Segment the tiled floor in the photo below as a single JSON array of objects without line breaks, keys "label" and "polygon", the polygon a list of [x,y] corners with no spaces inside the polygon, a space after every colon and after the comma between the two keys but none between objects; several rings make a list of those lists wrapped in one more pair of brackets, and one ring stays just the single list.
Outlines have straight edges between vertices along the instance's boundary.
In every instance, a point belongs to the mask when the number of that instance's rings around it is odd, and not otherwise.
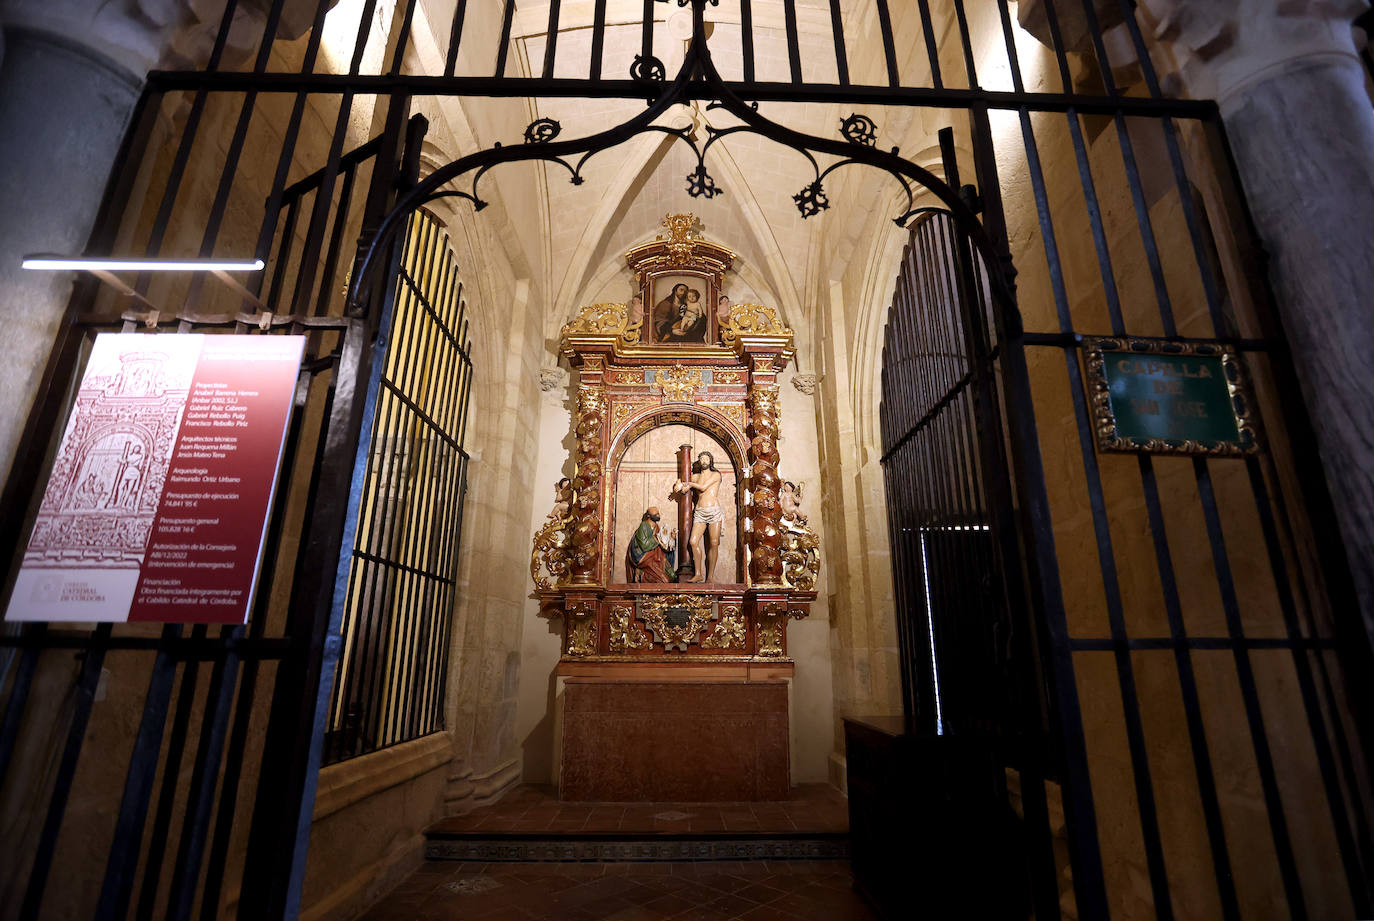
[{"label": "tiled floor", "polygon": [[732,861],[728,862],[512,863],[475,864],[450,862],[428,862],[364,916],[360,921],[664,921],[877,921],[853,889],[847,862],[817,861]]},{"label": "tiled floor", "polygon": [[542,833],[595,835],[616,833],[643,834],[681,834],[686,832],[843,833],[848,831],[847,802],[836,790],[822,783],[795,786],[789,800],[774,802],[690,804],[686,803],[626,804],[561,803],[552,787],[526,785],[495,804],[439,823],[430,830],[439,833]]}]

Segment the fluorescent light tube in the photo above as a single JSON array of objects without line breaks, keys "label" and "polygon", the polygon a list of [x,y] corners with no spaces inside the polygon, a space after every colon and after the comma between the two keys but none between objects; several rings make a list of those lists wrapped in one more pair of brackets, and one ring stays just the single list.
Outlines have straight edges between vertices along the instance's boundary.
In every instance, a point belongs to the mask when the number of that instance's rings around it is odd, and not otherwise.
[{"label": "fluorescent light tube", "polygon": [[22,268],[33,270],[134,271],[258,271],[263,269],[265,264],[261,259],[246,260],[198,259],[143,259],[104,257],[73,257],[49,255],[36,255],[23,258]]}]

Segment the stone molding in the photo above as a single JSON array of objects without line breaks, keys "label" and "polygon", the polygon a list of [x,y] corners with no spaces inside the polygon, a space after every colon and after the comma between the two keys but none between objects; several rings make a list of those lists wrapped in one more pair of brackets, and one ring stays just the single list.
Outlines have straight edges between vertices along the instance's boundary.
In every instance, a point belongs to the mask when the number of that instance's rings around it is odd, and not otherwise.
[{"label": "stone molding", "polygon": [[313,818],[316,822],[382,791],[404,783],[447,763],[454,758],[452,742],[447,732],[438,732],[404,743],[324,767],[319,775]]},{"label": "stone molding", "polygon": [[1240,0],[1230,3],[1218,3],[1213,0],[1141,0],[1138,16],[1147,35],[1152,33],[1167,56],[1173,57],[1172,66],[1160,66],[1162,80],[1168,93],[1218,101],[1224,112],[1250,88],[1302,66],[1312,58],[1348,58],[1352,66],[1359,66],[1352,21],[1369,6],[1369,0]]},{"label": "stone molding", "polygon": [[518,784],[521,778],[521,762],[517,759],[511,759],[491,770],[477,775],[468,770],[456,772],[448,778],[448,788],[444,799],[445,815],[458,815],[495,802],[500,799],[511,789]]}]

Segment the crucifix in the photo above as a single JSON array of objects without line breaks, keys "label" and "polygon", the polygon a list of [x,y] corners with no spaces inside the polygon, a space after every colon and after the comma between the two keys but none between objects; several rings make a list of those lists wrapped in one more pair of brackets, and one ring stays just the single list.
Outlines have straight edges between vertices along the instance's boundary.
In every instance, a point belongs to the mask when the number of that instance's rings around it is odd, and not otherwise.
[{"label": "crucifix", "polygon": [[[695,574],[694,560],[689,549],[689,535],[691,534],[693,497],[691,490],[683,490],[674,496],[678,506],[677,525],[678,541],[676,555],[677,573],[676,578],[679,583],[689,581]],[[693,445],[685,444],[679,447],[677,455],[678,479],[684,481],[691,478],[691,470]]]}]

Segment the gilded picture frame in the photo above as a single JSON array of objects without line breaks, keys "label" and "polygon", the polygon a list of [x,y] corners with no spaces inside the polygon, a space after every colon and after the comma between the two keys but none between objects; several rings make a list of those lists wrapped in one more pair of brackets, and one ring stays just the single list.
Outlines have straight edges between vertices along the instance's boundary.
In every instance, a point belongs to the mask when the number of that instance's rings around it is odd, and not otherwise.
[{"label": "gilded picture frame", "polygon": [[[1253,400],[1242,359],[1232,346],[1214,341],[1181,342],[1172,340],[1131,337],[1083,337],[1085,377],[1094,434],[1099,452],[1226,457],[1241,457],[1259,452],[1259,440]],[[1158,393],[1158,399],[1127,398],[1124,385],[1131,375]],[[1166,432],[1145,432],[1151,423],[1168,427]],[[1215,377],[1210,368],[1220,368],[1220,381],[1206,379]],[[1223,405],[1229,419],[1213,411]],[[1217,386],[1224,380],[1224,399]],[[1189,397],[1210,397],[1211,403]]]},{"label": "gilded picture frame", "polygon": [[[644,305],[644,323],[643,342],[653,345],[715,345],[719,337],[716,309],[720,286],[710,273],[683,269],[645,270],[641,283],[642,301]],[[693,312],[699,319],[692,323]]]}]

